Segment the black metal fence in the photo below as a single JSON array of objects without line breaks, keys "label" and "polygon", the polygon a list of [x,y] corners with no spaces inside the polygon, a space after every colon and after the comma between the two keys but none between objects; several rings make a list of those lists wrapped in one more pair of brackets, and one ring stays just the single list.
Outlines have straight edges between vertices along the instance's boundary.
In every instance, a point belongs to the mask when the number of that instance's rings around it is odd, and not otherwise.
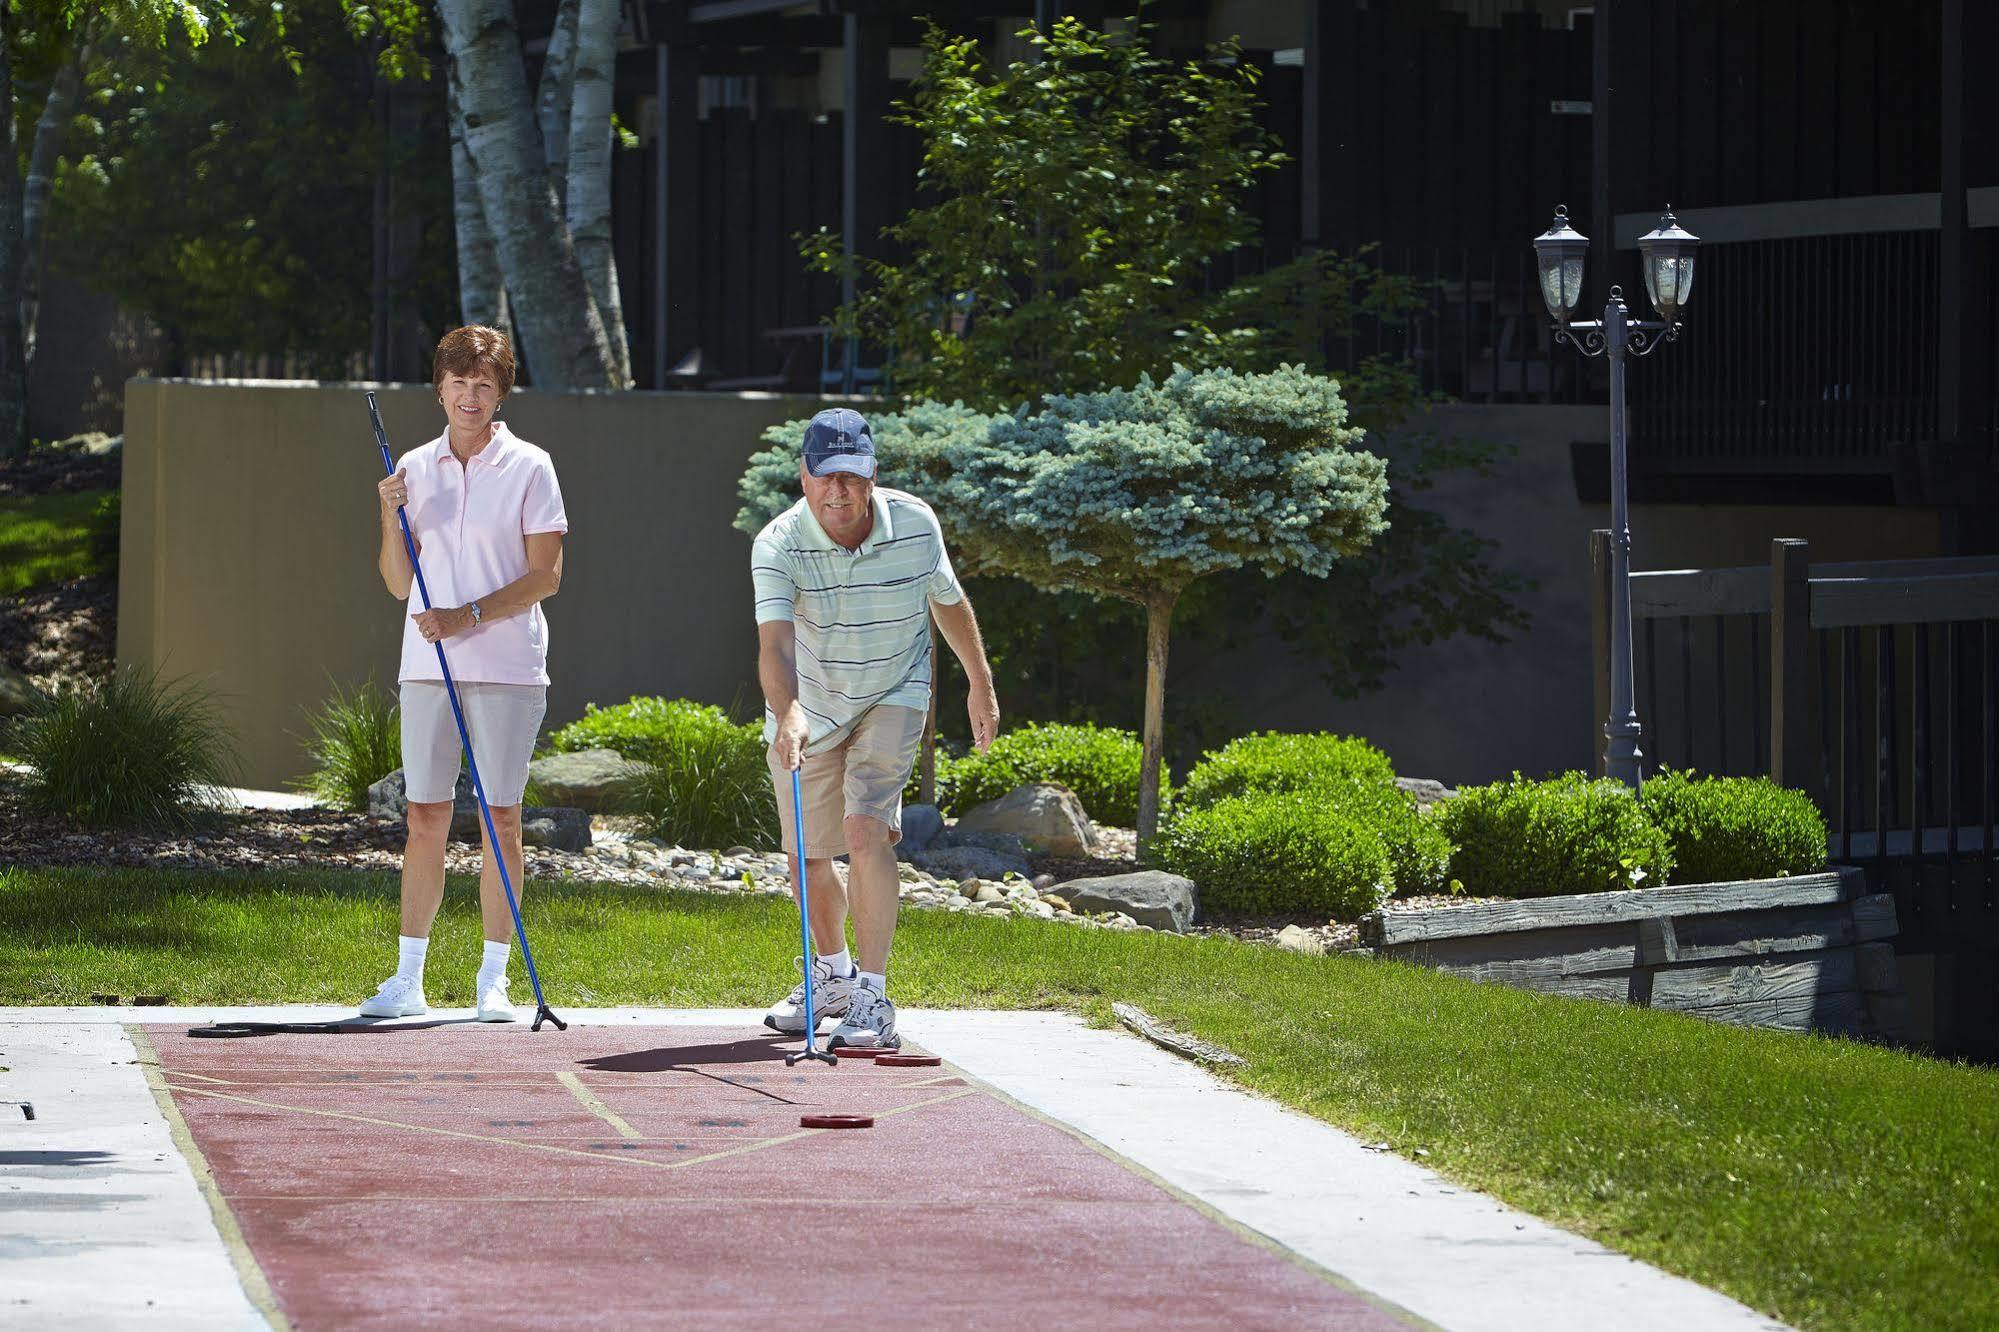
[{"label": "black metal fence", "polygon": [[[1941,1051],[1999,1060],[1999,557],[1811,564],[1804,541],[1779,541],[1770,565],[1633,574],[1636,694],[1649,769],[1668,766],[1732,775],[1765,775],[1809,793],[1827,817],[1833,861],[1863,868],[1873,891],[1894,893],[1901,928],[1897,953],[1924,956],[1933,995],[1932,1042]],[[1608,712],[1608,533],[1592,533],[1598,717]]]},{"label": "black metal fence", "polygon": [[1937,437],[1938,235],[1934,230],[1806,237],[1703,246],[1685,334],[1630,379],[1633,464],[1644,471],[1713,474],[1745,471],[1882,474],[1891,470],[1893,446]]}]

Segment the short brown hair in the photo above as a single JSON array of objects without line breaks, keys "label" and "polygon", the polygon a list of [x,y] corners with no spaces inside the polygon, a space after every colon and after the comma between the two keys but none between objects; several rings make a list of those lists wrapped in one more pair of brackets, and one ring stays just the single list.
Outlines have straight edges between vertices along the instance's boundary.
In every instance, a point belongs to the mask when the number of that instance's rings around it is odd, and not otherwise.
[{"label": "short brown hair", "polygon": [[498,330],[484,326],[463,326],[446,334],[438,345],[433,362],[433,387],[439,387],[446,376],[452,374],[466,375],[477,368],[484,368],[494,375],[502,398],[510,392],[514,384],[516,371],[514,357],[508,338]]}]

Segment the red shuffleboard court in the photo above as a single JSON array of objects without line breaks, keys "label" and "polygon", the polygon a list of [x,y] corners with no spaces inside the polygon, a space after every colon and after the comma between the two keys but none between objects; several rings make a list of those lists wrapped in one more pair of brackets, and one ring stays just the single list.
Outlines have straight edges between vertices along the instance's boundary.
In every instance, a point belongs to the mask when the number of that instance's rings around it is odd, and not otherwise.
[{"label": "red shuffleboard court", "polygon": [[[193,1040],[183,1027],[147,1027],[166,1087],[283,1316],[298,1328],[440,1324],[491,1327],[769,1326],[791,1319],[899,1327],[1142,1327],[1385,1328],[1405,1325],[1382,1308],[1202,1210],[1061,1128],[945,1067],[878,1067],[870,1060],[787,1070],[781,1056],[799,1043],[715,1028],[574,1028],[564,1033],[443,1025],[438,1028]],[[872,1129],[801,1129],[801,1117],[829,1113],[873,1116]]]}]

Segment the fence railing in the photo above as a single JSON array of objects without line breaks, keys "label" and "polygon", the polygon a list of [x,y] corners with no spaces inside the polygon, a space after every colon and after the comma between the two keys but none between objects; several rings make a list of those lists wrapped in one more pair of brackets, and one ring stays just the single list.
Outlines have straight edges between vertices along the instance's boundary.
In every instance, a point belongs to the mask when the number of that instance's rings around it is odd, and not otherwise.
[{"label": "fence railing", "polygon": [[[1648,771],[1664,766],[1738,775],[1764,775],[1809,794],[1827,816],[1832,860],[1865,869],[1873,892],[1894,892],[1902,931],[1897,950],[1989,957],[1999,952],[1999,557],[1811,564],[1805,541],[1779,539],[1767,565],[1637,573],[1632,576],[1636,693]],[[1951,983],[1962,1001],[1953,1015],[1938,1010],[1939,1033],[1953,1020],[1956,1049],[1999,1054],[1999,997],[1965,976]],[[1591,533],[1596,718],[1609,711],[1609,533]]]}]

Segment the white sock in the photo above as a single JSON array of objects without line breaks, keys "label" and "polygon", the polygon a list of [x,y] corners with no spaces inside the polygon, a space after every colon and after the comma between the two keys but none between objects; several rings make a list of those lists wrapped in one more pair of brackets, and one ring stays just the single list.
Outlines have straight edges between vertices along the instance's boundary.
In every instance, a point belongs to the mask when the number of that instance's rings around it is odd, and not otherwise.
[{"label": "white sock", "polygon": [[861,971],[857,973],[860,981],[885,997],[886,993],[885,973]]},{"label": "white sock", "polygon": [[428,937],[399,936],[399,957],[397,974],[421,986],[427,951]]},{"label": "white sock", "polygon": [[482,961],[479,973],[479,983],[481,990],[489,983],[505,975],[510,956],[511,941],[488,941],[484,943]]},{"label": "white sock", "polygon": [[843,949],[837,953],[821,953],[820,957],[824,960],[834,977],[843,979],[850,978],[854,973],[854,967],[849,950]]}]

